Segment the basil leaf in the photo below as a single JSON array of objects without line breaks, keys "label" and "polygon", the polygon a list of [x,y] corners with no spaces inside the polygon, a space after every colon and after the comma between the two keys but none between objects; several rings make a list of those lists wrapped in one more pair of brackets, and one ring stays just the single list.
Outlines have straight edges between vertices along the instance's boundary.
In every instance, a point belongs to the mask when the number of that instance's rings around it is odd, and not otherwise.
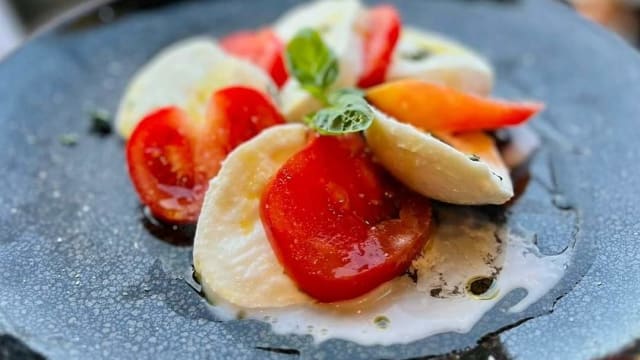
[{"label": "basil leaf", "polygon": [[298,31],[294,37],[288,43],[286,49],[286,55],[287,65],[290,73],[297,79],[301,86],[315,97],[326,102],[326,90],[337,80],[339,69],[338,60],[330,48],[325,44],[317,31],[309,28],[305,28]]},{"label": "basil leaf", "polygon": [[371,125],[374,116],[373,112],[363,97],[357,91],[344,89],[333,93],[328,96],[332,106],[319,111],[311,117],[307,118],[307,124],[323,135],[339,135],[357,132],[365,130]]},{"label": "basil leaf", "polygon": [[307,124],[321,134],[326,135],[338,135],[362,131],[368,128],[373,120],[373,112],[365,100],[362,92],[355,89],[343,89],[327,94],[329,89],[335,82],[338,76],[339,68],[338,61],[335,55],[323,41],[319,33],[311,28],[299,30],[287,45],[286,52],[287,64],[290,72],[305,90],[328,106],[314,114],[307,115],[304,120]]},{"label": "basil leaf", "polygon": [[347,103],[349,100],[360,101],[349,96],[354,96],[359,98],[364,101],[365,94],[362,90],[354,88],[344,88],[335,91],[329,94],[328,98],[328,102],[333,105],[341,103]]}]

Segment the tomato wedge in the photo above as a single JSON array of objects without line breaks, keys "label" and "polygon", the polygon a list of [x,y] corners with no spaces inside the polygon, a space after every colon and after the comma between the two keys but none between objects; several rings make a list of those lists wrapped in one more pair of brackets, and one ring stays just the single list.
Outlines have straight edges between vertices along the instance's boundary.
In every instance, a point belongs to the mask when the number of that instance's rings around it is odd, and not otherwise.
[{"label": "tomato wedge", "polygon": [[148,206],[153,214],[164,220],[178,223],[189,222],[197,218],[200,205],[199,201],[204,193],[203,185],[206,183],[195,170],[194,161],[194,152],[195,132],[189,118],[185,112],[175,107],[167,107],[159,110],[144,118],[135,129],[127,144],[127,162],[130,176],[141,201]]},{"label": "tomato wedge", "polygon": [[252,88],[237,86],[220,90],[213,94],[207,111],[210,128],[216,132],[216,138],[224,147],[225,152],[229,152],[242,143],[250,139],[264,129],[271,126],[286,123],[284,118],[268,97]]},{"label": "tomato wedge", "polygon": [[271,29],[264,29],[255,32],[251,31],[242,31],[228,35],[220,40],[221,47],[229,53],[252,62],[267,72],[272,78],[279,88],[286,82],[288,75],[284,59],[284,44]]},{"label": "tomato wedge", "polygon": [[431,218],[431,208],[428,200],[414,194],[404,193],[371,160],[360,137],[352,135],[341,137],[314,137],[307,147],[287,161],[274,177],[264,192],[261,201],[261,219],[273,249],[288,275],[295,281],[300,289],[322,302],[330,302],[354,298],[363,294],[405,272],[413,259],[420,253],[427,241]]},{"label": "tomato wedge", "polygon": [[541,103],[510,102],[479,97],[450,88],[413,79],[407,79],[385,83],[369,89],[366,94],[367,100],[378,109],[402,122],[413,125],[427,131],[462,132],[488,130],[493,130],[508,126],[520,124],[526,121],[544,108]]},{"label": "tomato wedge", "polygon": [[168,107],[158,110],[144,118],[136,127],[127,143],[126,152],[129,175],[142,203],[149,207],[154,216],[171,223],[192,223],[197,220],[209,180],[217,174],[222,161],[232,149],[270,126],[285,122],[267,96],[253,89],[244,87],[229,87],[212,94],[207,119],[202,123],[193,120],[182,110],[176,107]]},{"label": "tomato wedge", "polygon": [[358,82],[358,87],[365,88],[382,83],[385,79],[387,70],[390,66],[394,50],[398,42],[401,28],[401,19],[397,10],[392,5],[380,5],[372,8],[367,12],[364,31],[364,43],[363,54],[364,68]]}]

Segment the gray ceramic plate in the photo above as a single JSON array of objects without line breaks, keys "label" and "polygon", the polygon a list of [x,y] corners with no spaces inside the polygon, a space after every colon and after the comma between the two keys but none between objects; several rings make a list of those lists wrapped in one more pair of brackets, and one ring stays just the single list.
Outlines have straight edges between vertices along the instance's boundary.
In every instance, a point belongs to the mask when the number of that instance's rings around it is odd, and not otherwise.
[{"label": "gray ceramic plate", "polygon": [[[102,137],[89,134],[89,111],[99,106],[114,111],[129,77],[158,50],[185,36],[204,33],[220,35],[236,29],[265,25],[295,1],[256,0],[252,1],[187,1],[142,10],[133,2],[122,1],[115,10],[128,10],[109,24],[94,26],[94,12],[34,39],[0,65],[0,335],[0,359],[42,355],[51,358],[383,358],[404,358],[445,355],[457,350],[471,358],[584,359],[602,356],[631,344],[640,334],[640,223],[639,168],[640,108],[640,60],[635,52],[612,35],[583,21],[562,4],[545,0],[513,1],[396,1],[407,23],[447,33],[478,49],[496,64],[499,96],[538,98],[549,104],[546,112],[532,124],[544,139],[544,146],[531,163],[532,178],[522,197],[511,209],[508,219],[536,230],[542,252],[554,254],[571,245],[577,252],[564,280],[550,294],[522,314],[510,315],[502,310],[524,295],[516,290],[467,334],[444,334],[406,345],[371,348],[336,340],[315,347],[308,337],[276,336],[263,324],[249,321],[219,322],[209,314],[205,301],[187,285],[191,248],[160,239],[145,227],[140,208],[125,171],[122,141],[115,136]],[[58,137],[71,132],[80,135],[76,146],[63,146]],[[100,16],[110,18],[113,13],[103,9]]]}]

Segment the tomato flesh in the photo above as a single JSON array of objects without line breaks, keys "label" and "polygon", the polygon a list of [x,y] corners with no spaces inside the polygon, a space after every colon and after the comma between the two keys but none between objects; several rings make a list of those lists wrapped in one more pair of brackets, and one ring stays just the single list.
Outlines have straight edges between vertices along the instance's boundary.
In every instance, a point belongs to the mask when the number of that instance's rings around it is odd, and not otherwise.
[{"label": "tomato flesh", "polygon": [[251,62],[265,70],[272,78],[279,88],[286,82],[288,75],[284,59],[284,44],[271,29],[264,29],[255,32],[251,31],[242,31],[226,36],[220,40],[221,47],[230,54],[243,58]]},{"label": "tomato flesh", "polygon": [[269,126],[285,122],[267,96],[251,88],[239,87],[229,87],[221,90],[213,94],[204,123],[195,122],[182,110],[176,107],[166,107],[151,113],[138,124],[127,143],[126,152],[129,175],[142,203],[149,207],[154,216],[171,223],[193,223],[197,221],[209,180],[218,173],[221,163],[230,151],[243,142],[248,140]]},{"label": "tomato flesh", "polygon": [[428,200],[413,194],[403,193],[372,161],[361,138],[357,136],[333,137],[318,136],[311,140],[308,146],[288,160],[268,185],[261,200],[261,218],[272,247],[287,273],[296,283],[300,289],[322,302],[330,302],[354,298],[363,294],[405,272],[413,259],[418,255],[428,239],[431,215],[431,208]]},{"label": "tomato flesh", "polygon": [[141,201],[148,206],[153,214],[164,220],[178,223],[189,222],[197,218],[199,210],[203,181],[195,171],[194,160],[194,146],[195,133],[188,116],[184,111],[174,107],[167,107],[159,110],[144,118],[135,129],[127,144],[127,161],[129,173]]},{"label": "tomato flesh", "polygon": [[285,123],[285,119],[266,95],[247,87],[238,86],[223,89],[213,94],[208,109],[208,119],[217,139],[224,144],[225,150],[229,152],[239,145],[248,140],[264,129],[271,126]]},{"label": "tomato flesh", "polygon": [[382,83],[385,79],[387,71],[391,63],[394,50],[398,42],[401,28],[401,19],[397,10],[392,5],[380,5],[370,9],[366,16],[366,22],[364,28],[364,45],[363,52],[364,68],[358,82],[358,87],[365,88]]}]

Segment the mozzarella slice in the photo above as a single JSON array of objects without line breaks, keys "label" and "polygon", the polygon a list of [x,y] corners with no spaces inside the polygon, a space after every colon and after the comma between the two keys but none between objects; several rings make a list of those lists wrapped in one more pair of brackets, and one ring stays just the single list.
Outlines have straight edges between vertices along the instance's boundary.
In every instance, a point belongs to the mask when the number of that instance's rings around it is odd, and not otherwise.
[{"label": "mozzarella slice", "polygon": [[116,124],[118,132],[127,139],[140,120],[154,110],[161,107],[174,105],[185,109],[196,122],[204,117],[206,105],[213,91],[227,86],[236,85],[250,86],[269,94],[274,93],[276,88],[268,74],[246,61],[232,57],[219,48],[213,39],[199,37],[181,41],[169,47],[158,54],[136,74],[130,83],[120,104],[117,116]]},{"label": "mozzarella slice", "polygon": [[290,122],[302,122],[305,116],[322,108],[323,104],[302,88],[298,81],[292,78],[290,78],[283,86],[279,95],[281,102],[281,110],[286,120]]},{"label": "mozzarella slice", "polygon": [[507,169],[494,159],[487,161],[475,159],[470,154],[466,154],[426,133],[410,125],[399,122],[374,109],[376,119],[365,133],[368,144],[377,158],[383,166],[408,187],[425,196],[448,203],[466,205],[503,204],[513,196],[513,186]]},{"label": "mozzarella slice", "polygon": [[218,175],[211,181],[198,222],[193,251],[193,264],[207,299],[220,299],[244,308],[271,308],[311,302],[310,298],[298,290],[294,282],[286,275],[275,255],[265,234],[259,215],[259,202],[265,187],[286,160],[303,148],[307,141],[307,130],[302,124],[289,124],[270,128],[237,148],[226,158]]},{"label": "mozzarella slice", "polygon": [[[338,88],[354,86],[362,70],[362,43],[361,36],[357,30],[357,24],[364,10],[360,2],[356,0],[319,0],[308,4],[300,5],[283,15],[274,25],[274,30],[283,41],[288,42],[300,30],[304,28],[312,28],[318,31],[327,45],[332,49],[339,61],[339,74],[334,87]],[[311,112],[319,110],[322,105],[306,91],[302,89],[299,83],[291,77],[284,86],[281,93],[282,108],[285,118],[290,121],[301,121],[304,116]]]},{"label": "mozzarella slice", "polygon": [[408,27],[404,27],[389,70],[387,76],[388,80],[392,80],[404,78],[414,78],[451,87],[467,92],[483,95],[490,94],[493,86],[494,76],[491,66],[481,57],[457,42],[437,34],[425,32]]}]

